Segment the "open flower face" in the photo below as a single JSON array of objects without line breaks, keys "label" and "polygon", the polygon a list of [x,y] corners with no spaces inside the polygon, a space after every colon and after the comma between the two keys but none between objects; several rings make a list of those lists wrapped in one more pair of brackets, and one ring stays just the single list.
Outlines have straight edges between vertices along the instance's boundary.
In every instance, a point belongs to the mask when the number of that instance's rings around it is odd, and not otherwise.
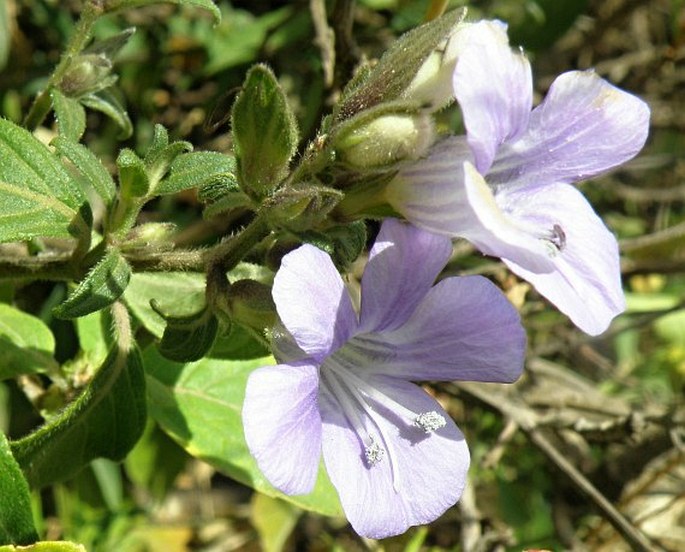
[{"label": "open flower face", "polygon": [[314,485],[321,455],[348,519],[359,535],[381,538],[402,533],[410,526],[431,522],[459,499],[465,484],[470,455],[462,433],[437,401],[412,381],[422,380],[512,382],[521,374],[526,338],[517,312],[494,285],[482,277],[447,278],[433,285],[452,252],[449,239],[391,219],[384,222],[363,275],[360,312],[356,311],[340,275],[327,254],[307,244],[285,256],[274,282],[273,295],[282,325],[274,333],[274,349],[279,365],[259,368],[249,377],[243,411],[244,428],[248,446],[267,479],[278,489],[290,495],[310,492]]},{"label": "open flower face", "polygon": [[523,54],[510,49],[504,24],[484,20],[468,27],[467,45],[461,50],[453,77],[454,92],[462,111],[467,136],[454,136],[437,143],[426,158],[402,168],[388,188],[388,202],[412,223],[440,234],[464,237],[486,254],[501,257],[510,269],[530,282],[585,332],[595,335],[605,330],[612,318],[625,309],[616,240],[583,197],[571,184],[598,175],[634,157],[646,142],[650,111],[644,102],[606,82],[591,71],[573,71],[562,74],[553,83],[544,101],[532,111],[532,81],[530,64]]}]

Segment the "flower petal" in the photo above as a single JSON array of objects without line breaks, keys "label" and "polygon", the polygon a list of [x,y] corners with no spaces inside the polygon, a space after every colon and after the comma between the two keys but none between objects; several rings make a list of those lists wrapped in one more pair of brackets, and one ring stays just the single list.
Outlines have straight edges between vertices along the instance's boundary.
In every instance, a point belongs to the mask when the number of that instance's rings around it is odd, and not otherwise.
[{"label": "flower petal", "polygon": [[558,184],[538,189],[523,189],[507,194],[506,201],[516,203],[520,208],[516,216],[541,228],[553,228],[557,224],[559,237],[563,237],[561,250],[553,259],[557,271],[546,274],[536,274],[509,260],[504,259],[511,270],[534,285],[536,289],[572,320],[581,329],[591,335],[597,335],[605,330],[613,318],[625,309],[625,300],[621,284],[618,246],[615,238],[579,191],[572,186],[564,184]]},{"label": "flower petal", "polygon": [[272,293],[280,319],[302,350],[320,360],[345,342],[357,327],[357,321],[350,297],[338,272],[328,255],[315,247],[306,244],[283,257],[281,266],[275,277]]},{"label": "flower petal", "polygon": [[396,175],[386,188],[386,199],[391,206],[408,220],[417,226],[442,235],[455,236],[471,221],[468,217],[465,222],[461,220],[461,209],[466,200],[463,188],[463,165],[465,161],[472,161],[472,154],[464,137],[452,137],[435,144],[427,158],[402,166]]},{"label": "flower petal", "polygon": [[369,382],[400,404],[417,412],[436,411],[445,418],[446,425],[433,433],[427,434],[385,407],[374,404],[375,419],[390,447],[381,461],[371,467],[365,463],[363,446],[334,399],[327,392],[323,392],[321,398],[323,424],[323,451],[325,464],[330,478],[337,490],[346,516],[358,534],[371,538],[383,538],[403,533],[411,526],[430,523],[458,501],[464,488],[469,462],[469,452],[462,433],[435,400],[417,386],[408,382],[379,377]]},{"label": "flower petal", "polygon": [[532,75],[529,62],[521,52],[515,52],[510,48],[505,25],[498,21],[481,21],[468,28],[468,46],[460,53],[453,77],[453,83],[455,96],[461,107],[469,142],[474,154],[476,167],[484,175],[490,167],[499,146],[506,141],[516,139],[526,129],[532,106]]},{"label": "flower petal", "polygon": [[321,454],[321,420],[317,398],[319,385],[318,368],[309,364],[293,365],[284,364],[259,368],[248,379],[242,413],[246,442],[261,471],[272,485],[286,494],[305,494],[312,490],[316,480]]},{"label": "flower petal", "polygon": [[446,278],[432,288],[407,322],[400,328],[391,332],[356,335],[337,355],[354,357],[359,371],[413,380],[508,382],[515,381],[522,372],[525,353],[526,336],[517,312],[497,287],[483,276]]},{"label": "flower petal", "polygon": [[431,233],[394,219],[386,219],[370,252],[369,259],[362,278],[361,295],[360,331],[378,331],[395,328],[404,323],[433,284],[450,257],[452,246],[449,238]]},{"label": "flower petal", "polygon": [[638,98],[613,86],[591,71],[572,71],[560,75],[553,83],[544,101],[532,112],[528,130],[519,140],[503,145],[487,178],[491,185],[537,186],[554,183],[572,183],[597,175],[634,157],[644,145],[648,133],[650,112],[648,105]]},{"label": "flower petal", "polygon": [[529,229],[518,225],[499,208],[489,186],[471,163],[465,151],[466,145],[463,138],[456,137],[444,140],[435,147],[429,157],[401,169],[387,188],[386,198],[390,205],[415,225],[433,232],[466,238],[485,254],[514,259],[530,270],[538,272],[548,272],[554,269],[546,247]]}]

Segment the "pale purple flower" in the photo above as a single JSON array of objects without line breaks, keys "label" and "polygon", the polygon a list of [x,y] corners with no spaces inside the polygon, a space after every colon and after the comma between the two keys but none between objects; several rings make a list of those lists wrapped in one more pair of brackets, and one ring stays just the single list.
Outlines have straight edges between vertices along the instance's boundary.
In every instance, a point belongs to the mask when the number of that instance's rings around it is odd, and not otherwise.
[{"label": "pale purple flower", "polygon": [[462,433],[435,399],[411,381],[422,380],[467,380],[487,382],[512,382],[521,375],[526,337],[517,312],[495,286],[484,277],[449,277],[433,285],[451,253],[451,240],[391,219],[385,221],[372,249],[361,283],[361,304],[358,314],[342,279],[327,254],[308,244],[286,255],[274,281],[273,296],[283,328],[274,332],[274,352],[280,364],[256,369],[248,379],[243,410],[244,431],[248,447],[266,478],[278,489],[290,495],[310,493],[314,485],[321,456],[348,519],[357,533],[375,539],[403,533],[410,526],[431,522],[459,499],[465,484],[470,455]]},{"label": "pale purple flower", "polygon": [[467,45],[461,50],[453,76],[454,91],[462,111],[467,136],[450,137],[438,143],[426,158],[402,168],[388,187],[388,202],[408,220],[427,230],[468,239],[485,254],[501,257],[511,270],[528,281],[584,331],[595,336],[606,329],[612,318],[624,310],[625,302],[621,284],[617,241],[572,183],[598,175],[634,157],[643,146],[648,133],[649,109],[642,100],[616,88],[590,71],[570,71],[555,79],[544,101],[532,111],[532,76],[529,62],[522,53],[511,50],[503,23],[486,21],[469,26]]}]

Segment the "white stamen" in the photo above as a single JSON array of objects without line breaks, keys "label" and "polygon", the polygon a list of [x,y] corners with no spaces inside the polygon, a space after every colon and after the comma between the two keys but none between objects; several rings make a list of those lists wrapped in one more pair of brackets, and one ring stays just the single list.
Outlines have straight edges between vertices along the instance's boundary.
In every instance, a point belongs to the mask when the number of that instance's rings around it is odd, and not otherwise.
[{"label": "white stamen", "polygon": [[[336,372],[332,370],[330,371],[322,371],[322,375],[330,387],[336,398],[342,407],[346,417],[361,440],[364,446],[364,453],[369,467],[378,463],[383,459],[385,452],[378,442],[368,432],[363,421],[359,415],[356,407],[350,400],[350,395],[356,400],[363,409],[367,409],[362,398],[358,396],[354,389],[351,389],[345,380],[339,381]],[[346,392],[343,388],[343,384],[352,392],[350,393]]]},{"label": "white stamen", "polygon": [[414,421],[414,425],[421,428],[427,434],[435,431],[440,428],[444,427],[446,424],[445,418],[436,411],[431,411],[419,414]]},{"label": "white stamen", "polygon": [[380,446],[377,442],[372,439],[371,445],[365,447],[364,451],[367,463],[370,468],[380,462],[383,458],[386,452]]}]

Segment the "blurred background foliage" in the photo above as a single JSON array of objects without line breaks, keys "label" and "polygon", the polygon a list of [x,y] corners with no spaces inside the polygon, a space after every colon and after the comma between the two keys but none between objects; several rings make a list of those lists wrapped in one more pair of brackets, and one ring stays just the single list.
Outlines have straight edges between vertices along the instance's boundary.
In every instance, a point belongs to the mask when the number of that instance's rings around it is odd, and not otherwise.
[{"label": "blurred background foliage", "polygon": [[[685,0],[475,0],[469,4],[469,18],[501,18],[509,23],[512,44],[521,46],[531,57],[539,99],[560,71],[592,68],[615,84],[644,98],[652,107],[652,131],[646,148],[635,161],[581,188],[620,240],[628,309],[602,337],[589,339],[498,264],[457,243],[450,272],[484,274],[495,280],[522,311],[530,340],[527,375],[512,388],[432,387],[466,433],[473,457],[470,486],[462,501],[432,525],[380,543],[359,539],[342,520],[303,513],[293,506],[256,494],[192,457],[153,422],[123,465],[99,459],[70,481],[49,488],[34,497],[35,517],[43,537],[71,539],[99,551],[401,550],[405,551],[561,549],[630,550],[596,496],[588,496],[584,481],[650,539],[655,549],[685,550],[685,155]],[[223,20],[218,26],[201,11],[158,4],[102,19],[94,32],[101,39],[135,26],[136,33],[115,59],[118,84],[135,132],[122,142],[115,122],[90,110],[85,141],[111,168],[120,147],[145,150],[156,122],[168,127],[173,138],[191,141],[196,150],[231,151],[226,115],[248,68],[255,62],[268,62],[288,94],[304,137],[311,139],[358,60],[377,58],[399,34],[423,22],[428,0],[369,0],[326,2],[333,27],[352,13],[352,32],[338,54],[335,76],[327,81],[309,1],[217,1]],[[19,123],[57,62],[83,4],[78,0],[0,0],[0,115]],[[175,221],[181,229],[174,239],[179,246],[213,242],[241,222],[239,217],[204,220],[194,192],[161,198],[143,213],[148,221]],[[73,323],[53,319],[49,311],[64,296],[65,288],[38,283],[16,289],[0,284],[0,302],[10,297],[48,324],[56,336],[56,359],[76,363],[77,331]],[[40,421],[26,383],[0,383],[0,427],[11,437],[21,436]],[[467,4],[451,0],[450,9]]]}]

